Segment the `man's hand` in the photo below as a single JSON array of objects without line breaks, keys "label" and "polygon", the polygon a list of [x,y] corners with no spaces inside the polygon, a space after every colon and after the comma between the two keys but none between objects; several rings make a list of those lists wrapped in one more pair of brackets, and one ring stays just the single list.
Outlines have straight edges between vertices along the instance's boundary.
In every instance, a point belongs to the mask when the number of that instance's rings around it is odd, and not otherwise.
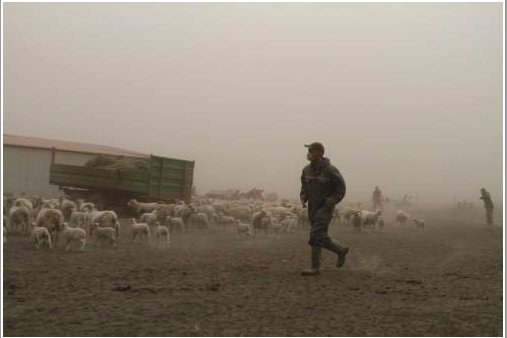
[{"label": "man's hand", "polygon": [[306,208],[307,206],[306,205],[306,201],[301,201],[302,205],[302,208]]}]

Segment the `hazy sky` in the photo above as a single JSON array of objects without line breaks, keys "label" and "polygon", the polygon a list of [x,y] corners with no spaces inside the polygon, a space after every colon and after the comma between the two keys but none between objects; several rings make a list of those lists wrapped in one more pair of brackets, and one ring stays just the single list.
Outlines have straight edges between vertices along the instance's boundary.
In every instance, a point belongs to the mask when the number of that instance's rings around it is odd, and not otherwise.
[{"label": "hazy sky", "polygon": [[502,92],[502,3],[193,3],[4,3],[4,133],[52,138],[109,145],[154,154],[197,161],[194,182],[200,194],[212,189],[238,188],[244,190],[254,187],[276,192],[281,196],[298,198],[301,170],[307,162],[305,143],[320,140],[326,148],[326,154],[341,172],[347,183],[347,200],[369,199],[375,185],[379,185],[385,195],[399,200],[405,193],[418,194],[421,201],[452,201],[453,196],[477,200],[481,186],[487,188],[496,202],[502,199]]}]

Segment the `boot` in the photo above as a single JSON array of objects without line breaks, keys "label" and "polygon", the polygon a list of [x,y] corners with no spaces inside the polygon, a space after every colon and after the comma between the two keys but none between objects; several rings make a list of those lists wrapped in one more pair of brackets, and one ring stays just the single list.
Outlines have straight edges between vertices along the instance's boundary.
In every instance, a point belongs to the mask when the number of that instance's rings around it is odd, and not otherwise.
[{"label": "boot", "polygon": [[306,276],[314,276],[319,274],[320,272],[320,263],[321,251],[322,251],[321,247],[316,246],[312,246],[311,259],[311,268],[306,270],[301,271],[301,275]]},{"label": "boot", "polygon": [[342,266],[345,262],[347,253],[348,253],[349,249],[348,247],[345,247],[335,240],[333,239],[332,238],[326,248],[332,251],[337,254],[338,258],[336,265],[338,268]]},{"label": "boot", "polygon": [[336,266],[339,268],[340,267],[345,263],[346,256],[350,248],[346,247],[341,250],[342,251],[338,254],[338,258]]}]

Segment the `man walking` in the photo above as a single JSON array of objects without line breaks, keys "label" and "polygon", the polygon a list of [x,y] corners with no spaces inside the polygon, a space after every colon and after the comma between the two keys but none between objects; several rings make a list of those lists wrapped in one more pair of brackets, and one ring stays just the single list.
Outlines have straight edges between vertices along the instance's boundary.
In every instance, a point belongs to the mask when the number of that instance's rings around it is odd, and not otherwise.
[{"label": "man walking", "polygon": [[486,211],[486,218],[488,226],[493,224],[493,210],[494,206],[492,202],[491,197],[489,192],[487,192],[485,188],[481,188],[480,193],[481,191],[481,195],[480,199],[482,199],[484,203]]},{"label": "man walking", "polygon": [[308,148],[307,158],[311,163],[304,168],[302,173],[301,180],[302,185],[300,195],[302,205],[304,209],[308,201],[308,214],[311,226],[309,243],[311,247],[311,268],[307,270],[302,271],[302,275],[307,276],[319,275],[320,271],[320,260],[322,248],[325,248],[337,254],[338,258],[337,263],[337,267],[341,267],[344,263],[349,249],[330,237],[328,234],[329,225],[332,218],[335,206],[338,203],[344,198],[346,189],[345,183],[338,169],[331,165],[329,159],[324,157],[324,147],[320,142],[315,142],[304,146]]}]

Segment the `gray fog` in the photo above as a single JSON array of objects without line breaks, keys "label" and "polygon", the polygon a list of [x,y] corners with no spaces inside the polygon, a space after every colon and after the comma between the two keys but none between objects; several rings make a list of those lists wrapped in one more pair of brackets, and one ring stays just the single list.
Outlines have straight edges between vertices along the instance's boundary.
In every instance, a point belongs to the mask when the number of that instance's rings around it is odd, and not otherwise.
[{"label": "gray fog", "polygon": [[398,200],[405,194],[419,195],[419,201],[452,202],[454,196],[479,203],[479,188],[488,188],[496,205],[501,205],[503,183],[502,3],[149,3],[4,3],[4,80],[3,133],[109,145],[164,156],[196,161],[194,182],[198,193],[227,188],[246,190],[255,187],[278,193],[279,197],[298,198],[301,170],[307,164],[305,143],[321,141],[326,148],[326,155],[341,172],[347,184],[347,201],[368,200],[375,185],[379,185],[385,195]]}]

